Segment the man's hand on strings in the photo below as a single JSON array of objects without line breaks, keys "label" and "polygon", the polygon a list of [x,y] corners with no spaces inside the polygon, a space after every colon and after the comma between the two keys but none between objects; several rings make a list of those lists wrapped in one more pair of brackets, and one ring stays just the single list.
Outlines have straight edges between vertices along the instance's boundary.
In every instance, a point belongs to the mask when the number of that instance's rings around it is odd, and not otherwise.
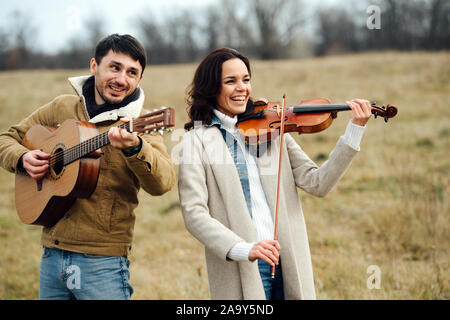
[{"label": "man's hand on strings", "polygon": [[38,180],[42,179],[46,175],[48,171],[49,167],[48,158],[49,160],[50,155],[40,150],[33,150],[26,153],[22,156],[22,167],[33,179]]}]

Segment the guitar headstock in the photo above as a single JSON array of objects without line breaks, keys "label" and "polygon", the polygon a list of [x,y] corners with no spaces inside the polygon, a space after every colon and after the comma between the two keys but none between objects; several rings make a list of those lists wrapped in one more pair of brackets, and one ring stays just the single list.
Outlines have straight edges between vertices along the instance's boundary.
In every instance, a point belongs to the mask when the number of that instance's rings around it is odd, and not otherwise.
[{"label": "guitar headstock", "polygon": [[172,128],[175,124],[175,109],[171,107],[161,107],[160,109],[156,109],[141,116],[133,120],[131,125],[130,123],[130,131],[137,132],[143,132],[151,134],[155,134],[158,132],[162,135],[164,131],[172,131],[171,127]]},{"label": "guitar headstock", "polygon": [[375,102],[373,100],[371,103],[371,111],[373,115],[374,113],[374,118],[377,118],[377,116],[383,117],[385,121],[386,123],[390,117],[391,118],[392,118],[396,116],[398,111],[396,107],[392,105],[388,104],[387,106],[383,105],[381,107],[377,106]]}]

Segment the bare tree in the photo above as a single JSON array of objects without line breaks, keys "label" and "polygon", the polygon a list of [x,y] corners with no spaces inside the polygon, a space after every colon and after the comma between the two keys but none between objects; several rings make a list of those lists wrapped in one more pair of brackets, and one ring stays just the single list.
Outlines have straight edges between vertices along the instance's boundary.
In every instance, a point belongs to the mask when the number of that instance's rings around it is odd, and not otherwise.
[{"label": "bare tree", "polygon": [[10,34],[11,44],[10,50],[8,51],[7,66],[8,69],[12,69],[25,68],[29,66],[31,61],[31,54],[33,42],[36,40],[37,29],[33,25],[31,17],[29,15],[19,11],[13,11],[10,17],[9,29],[8,33]]},{"label": "bare tree", "polygon": [[194,61],[199,56],[198,52],[200,47],[199,40],[202,36],[198,31],[200,30],[192,11],[184,10],[178,13],[173,13],[173,15],[167,19],[164,29],[167,30],[165,40],[166,40],[167,48],[172,52],[172,56],[176,56],[176,62],[187,62]]},{"label": "bare tree", "polygon": [[450,48],[450,2],[443,0],[431,0],[429,8],[429,26],[427,35],[425,43],[425,47],[429,49],[435,49]]},{"label": "bare tree", "polygon": [[367,1],[367,3],[380,5],[382,21],[380,30],[364,30],[365,38],[361,41],[361,45],[366,49],[384,49],[386,48],[404,50],[412,50],[424,48],[435,49],[449,48],[450,32],[450,2],[441,0],[383,0],[373,1]]},{"label": "bare tree", "polygon": [[211,6],[205,10],[205,25],[201,29],[205,36],[206,46],[205,44],[205,49],[209,52],[221,46],[222,41],[221,40],[221,35],[224,30],[224,26],[223,26],[221,18],[222,16],[217,7]]},{"label": "bare tree", "polygon": [[[174,10],[157,20],[151,12],[142,13],[135,26],[140,32],[139,36],[147,51],[149,63],[156,64],[196,61],[218,47],[232,47],[251,57],[266,59],[301,57],[315,54],[327,54],[368,50],[394,49],[403,50],[427,49],[432,50],[450,48],[450,0],[357,0],[347,1],[330,8],[322,4],[316,15],[312,11],[313,7],[300,0],[218,0],[216,4],[203,8]],[[84,31],[69,39],[65,48],[55,55],[39,52],[36,48],[38,30],[33,23],[30,13],[16,11],[11,13],[5,28],[0,31],[0,70],[24,68],[86,68],[98,41],[105,36],[106,25],[103,18],[93,16],[84,22]],[[369,30],[366,25],[367,14],[366,10],[369,5],[378,5],[381,10],[381,29]]]},{"label": "bare tree", "polygon": [[7,55],[9,48],[9,42],[7,32],[2,29],[0,29],[0,70],[6,70],[7,68]]},{"label": "bare tree", "polygon": [[94,55],[95,48],[99,40],[106,36],[105,31],[105,22],[101,17],[95,16],[91,16],[83,21],[83,25],[84,31],[81,36],[79,35],[74,36],[69,39],[65,47],[55,59],[58,61],[58,64],[67,68],[85,68],[89,66],[89,61]]},{"label": "bare tree", "polygon": [[350,15],[345,9],[336,8],[332,7],[332,8],[323,9],[318,12],[318,26],[319,24],[318,36],[319,40],[316,47],[316,54],[320,55],[344,53],[358,50],[357,32],[357,28]]},{"label": "bare tree", "polygon": [[[237,7],[237,0],[231,1],[223,0],[222,4],[229,23],[227,27],[227,31],[231,37],[228,40],[230,44],[244,50],[254,56],[264,59],[269,59],[284,58],[289,56],[289,48],[306,20],[302,10],[301,0],[252,0],[244,4],[241,0]],[[239,16],[239,12],[235,11],[235,7],[243,8],[244,14]],[[237,39],[232,38],[237,35]]]},{"label": "bare tree", "polygon": [[88,47],[92,50],[94,49],[99,41],[106,36],[105,27],[105,22],[103,18],[99,16],[91,16],[91,17],[86,20],[85,19],[84,25],[87,33],[87,41]]},{"label": "bare tree", "polygon": [[164,26],[158,22],[151,13],[145,13],[138,19],[137,26],[140,31],[142,41],[147,53],[149,63],[156,64],[167,63],[175,57],[171,54],[175,53],[167,42],[163,34],[165,30]]}]

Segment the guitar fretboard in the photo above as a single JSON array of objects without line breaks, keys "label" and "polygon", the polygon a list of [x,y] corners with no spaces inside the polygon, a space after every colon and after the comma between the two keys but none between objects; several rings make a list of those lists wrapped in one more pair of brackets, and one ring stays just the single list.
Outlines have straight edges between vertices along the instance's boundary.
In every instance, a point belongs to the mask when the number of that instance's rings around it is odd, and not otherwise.
[{"label": "guitar fretboard", "polygon": [[[96,136],[86,140],[78,144],[63,151],[62,154],[55,155],[60,159],[55,159],[55,161],[62,161],[64,166],[69,164],[83,157],[104,146],[110,143],[108,136],[108,131],[106,131]],[[125,129],[129,132],[129,122],[120,125],[117,127]]]}]

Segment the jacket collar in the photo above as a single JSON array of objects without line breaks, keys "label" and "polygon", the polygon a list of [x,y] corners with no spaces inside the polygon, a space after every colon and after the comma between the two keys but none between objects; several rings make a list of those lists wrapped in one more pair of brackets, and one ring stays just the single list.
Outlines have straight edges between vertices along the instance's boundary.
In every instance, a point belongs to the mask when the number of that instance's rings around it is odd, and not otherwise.
[{"label": "jacket collar", "polygon": [[[89,122],[93,123],[97,123],[110,120],[117,121],[121,117],[130,116],[128,117],[136,118],[140,115],[143,107],[144,99],[144,93],[142,89],[143,88],[139,88],[141,92],[139,98],[125,106],[118,109],[111,110],[101,113],[89,120]],[[90,75],[84,76],[72,77],[68,78],[69,82],[75,91],[83,100],[83,105],[87,115],[86,103],[85,98],[83,95],[83,86],[86,81],[92,76]]]},{"label": "jacket collar", "polygon": [[223,129],[225,129],[222,123],[216,115],[213,115],[213,116],[210,122],[205,124],[206,127],[218,126]]},{"label": "jacket collar", "polygon": [[[245,142],[245,146],[248,148],[250,153],[258,158],[265,154],[267,148],[270,144],[270,142],[266,143],[262,145],[257,145],[256,147],[249,145]],[[216,126],[221,129],[220,131],[224,130],[225,131],[229,131],[230,129],[225,126],[224,125],[221,120],[217,117],[216,112],[214,112],[214,114],[210,122],[205,124],[205,127],[210,128],[208,127]]]}]

